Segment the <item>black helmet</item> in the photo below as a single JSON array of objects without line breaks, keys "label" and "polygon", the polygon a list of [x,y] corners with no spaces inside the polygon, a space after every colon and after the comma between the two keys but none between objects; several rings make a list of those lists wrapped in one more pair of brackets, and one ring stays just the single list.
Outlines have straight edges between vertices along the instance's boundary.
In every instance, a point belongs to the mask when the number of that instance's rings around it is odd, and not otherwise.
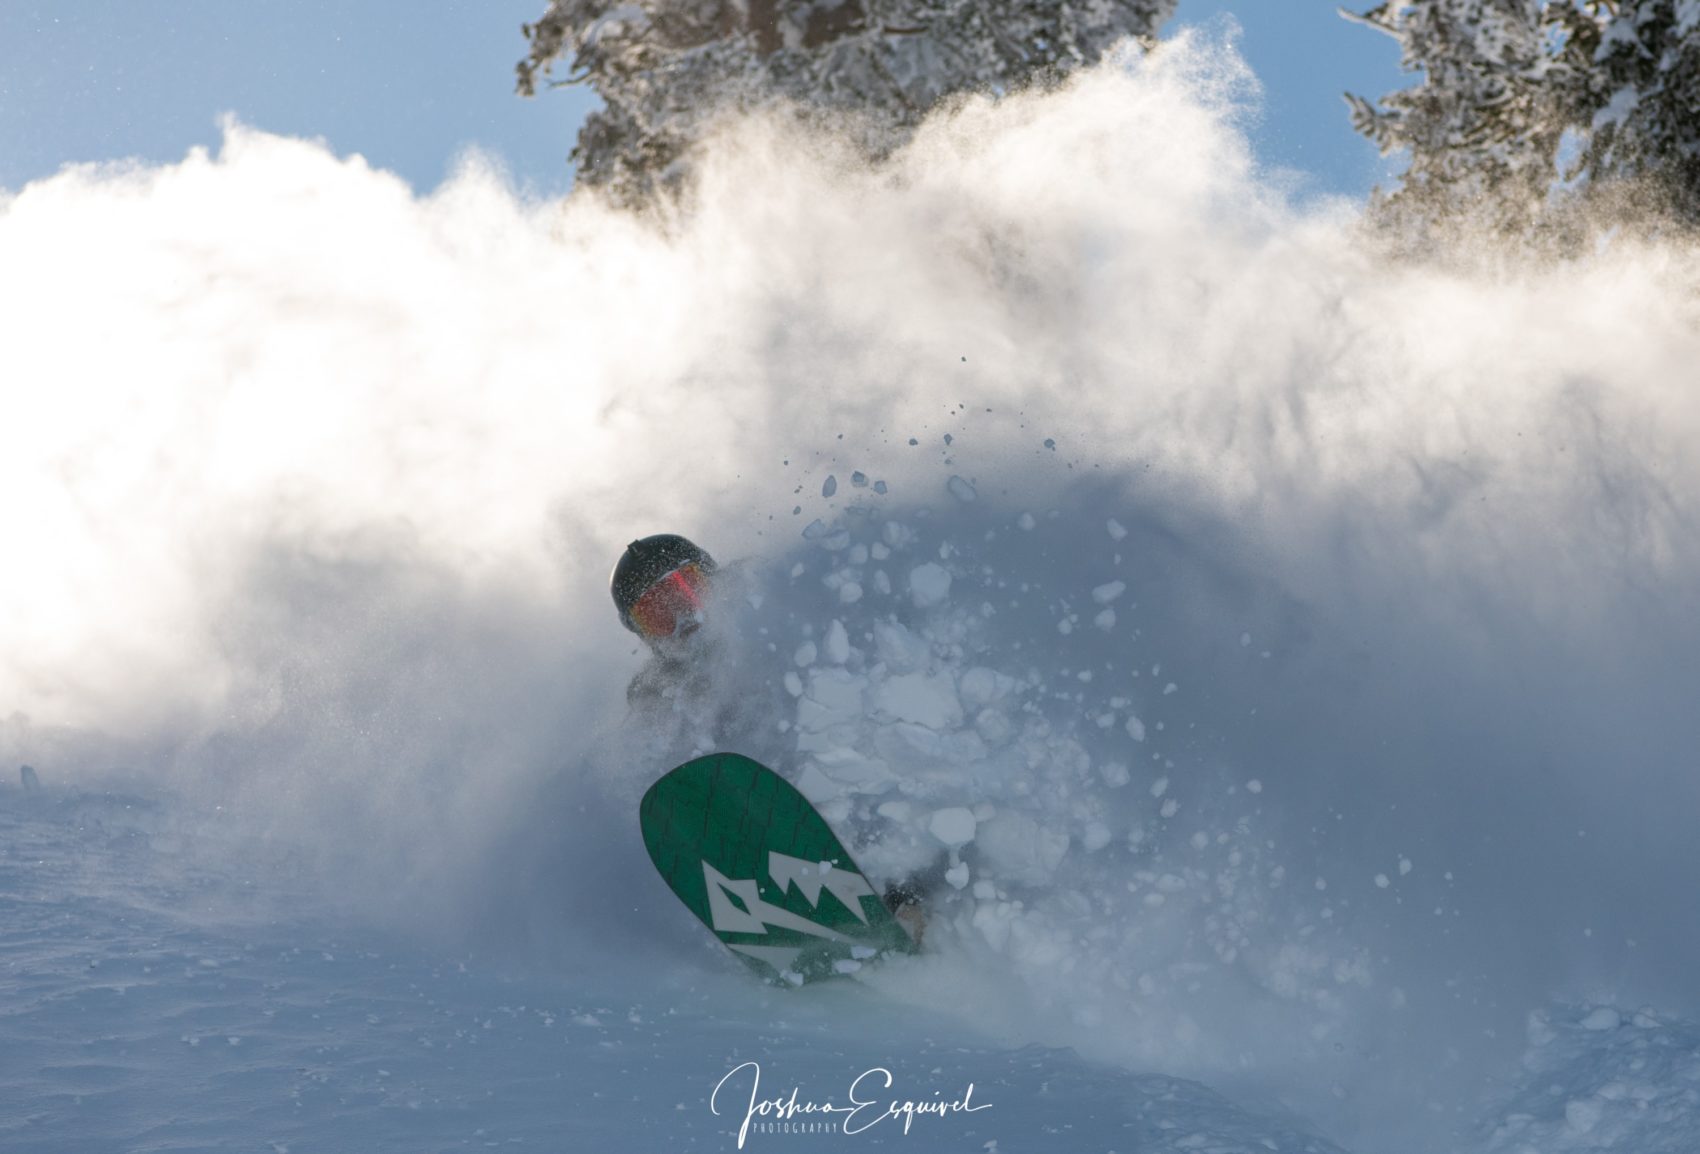
[{"label": "black helmet", "polygon": [[611,593],[624,627],[649,639],[669,637],[695,628],[707,589],[706,577],[718,568],[710,555],[685,537],[674,534],[657,534],[631,542],[614,568],[610,580]]}]

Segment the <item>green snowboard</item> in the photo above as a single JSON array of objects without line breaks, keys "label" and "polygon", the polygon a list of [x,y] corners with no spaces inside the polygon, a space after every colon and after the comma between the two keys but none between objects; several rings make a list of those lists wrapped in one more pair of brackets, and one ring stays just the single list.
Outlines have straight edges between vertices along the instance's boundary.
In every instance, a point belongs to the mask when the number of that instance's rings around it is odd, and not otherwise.
[{"label": "green snowboard", "polygon": [[646,849],[669,887],[725,944],[768,981],[797,985],[851,972],[888,953],[913,953],[916,948],[905,929],[895,920],[820,815],[795,787],[761,764],[737,754],[721,753],[695,759],[672,770],[651,787],[641,803],[640,821]]}]

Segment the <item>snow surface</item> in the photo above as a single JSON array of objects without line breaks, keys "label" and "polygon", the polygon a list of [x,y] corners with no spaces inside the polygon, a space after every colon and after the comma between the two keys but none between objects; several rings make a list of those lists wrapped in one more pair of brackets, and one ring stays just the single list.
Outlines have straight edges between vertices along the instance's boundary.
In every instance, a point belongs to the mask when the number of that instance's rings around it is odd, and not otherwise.
[{"label": "snow surface", "polygon": [[[72,170],[0,206],[0,377],[19,395],[0,431],[0,592],[0,1150],[735,1149],[738,1119],[709,1112],[715,1084],[752,1060],[775,1091],[824,1100],[882,1065],[919,1101],[974,1090],[990,1107],[853,1136],[755,1132],[745,1148],[802,1149],[815,1140],[977,1151],[1695,1151],[1699,813],[1700,471],[1692,253],[1625,249],[1491,280],[1385,263],[1338,204],[1296,209],[1252,168],[1236,125],[1239,62],[1187,47],[1130,70],[1104,69],[1051,93],[962,107],[876,176],[844,168],[770,124],[735,127],[707,165],[701,208],[663,235],[581,202],[533,205],[474,164],[428,199],[321,147],[232,126],[224,151],[160,169]],[[724,746],[761,757],[813,797],[878,883],[916,877],[932,888],[925,952],[801,992],[763,987],[668,896],[642,851],[634,809],[653,777],[690,754]],[[607,564],[636,532],[684,530],[723,562],[699,655],[710,692],[637,722],[624,693],[643,656],[606,604]]]},{"label": "snow surface", "polygon": [[[1071,1050],[993,1044],[952,1018],[907,1007],[895,1032],[884,994],[851,984],[798,995],[766,989],[694,950],[683,965],[644,959],[631,974],[601,967],[589,987],[534,965],[524,969],[337,919],[278,862],[260,862],[229,819],[184,800],[54,789],[30,795],[0,788],[0,956],[8,1071],[0,1083],[0,1140],[7,1150],[306,1149],[420,1150],[518,1145],[551,1149],[732,1148],[739,1111],[717,1118],[707,1107],[716,1082],[745,1062],[759,1062],[766,1089],[846,1102],[850,1080],[867,1069],[890,1069],[894,1093],[918,1101],[967,1089],[991,1112],[911,1121],[924,1148],[1334,1153],[1341,1148],[1284,1120],[1248,1111],[1197,1082],[1084,1061]],[[1692,1150],[1700,1101],[1700,1027],[1642,1012],[1557,1007],[1530,1013],[1523,1083],[1466,1146],[1492,1152],[1632,1150],[1663,1154]],[[878,1146],[902,1145],[901,1118],[888,1118],[855,1137]],[[227,869],[233,856],[250,862],[242,877]],[[757,1144],[789,1137],[755,1130]]]},{"label": "snow surface", "polygon": [[[894,1041],[878,994],[850,985],[800,996],[766,989],[693,956],[700,973],[673,972],[657,985],[609,969],[590,988],[549,973],[523,974],[327,919],[311,902],[192,862],[203,853],[224,856],[218,815],[123,795],[57,795],[27,803],[6,789],[0,814],[6,1071],[0,1078],[0,1143],[7,1151],[422,1149],[732,1149],[744,1109],[709,1110],[716,1084],[746,1061],[759,1062],[766,1096],[797,1087],[844,1105],[853,1079],[868,1069],[889,1069],[893,1084],[870,1081],[857,1100],[877,1103],[855,1140],[879,1147],[1037,1148],[1056,1141],[1157,1151],[1252,1150],[1329,1154],[1338,1147],[1245,1111],[1198,1083],[1092,1065],[1067,1050],[976,1044],[959,1023],[920,1015]],[[963,1094],[990,1111],[913,1119],[906,1139],[901,1116],[880,1119],[885,1103]],[[778,1145],[791,1136],[757,1131],[746,1148]]]}]

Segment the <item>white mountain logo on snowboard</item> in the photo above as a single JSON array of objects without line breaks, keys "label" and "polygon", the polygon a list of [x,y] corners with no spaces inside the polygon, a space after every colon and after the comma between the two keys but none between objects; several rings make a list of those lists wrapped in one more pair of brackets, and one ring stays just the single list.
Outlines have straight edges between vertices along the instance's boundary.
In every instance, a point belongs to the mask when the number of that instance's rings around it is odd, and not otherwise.
[{"label": "white mountain logo on snowboard", "polygon": [[[769,927],[787,929],[835,942],[851,944],[854,940],[828,927],[761,900],[756,879],[728,879],[706,860],[702,862],[713,929],[718,933],[728,932],[766,934]],[[812,905],[818,907],[821,890],[828,890],[864,924],[868,923],[859,903],[862,897],[875,895],[866,880],[856,871],[835,869],[830,862],[813,863],[775,852],[769,852],[769,876],[784,892],[794,886]],[[782,973],[790,969],[802,948],[727,943],[731,949],[769,964]]]}]

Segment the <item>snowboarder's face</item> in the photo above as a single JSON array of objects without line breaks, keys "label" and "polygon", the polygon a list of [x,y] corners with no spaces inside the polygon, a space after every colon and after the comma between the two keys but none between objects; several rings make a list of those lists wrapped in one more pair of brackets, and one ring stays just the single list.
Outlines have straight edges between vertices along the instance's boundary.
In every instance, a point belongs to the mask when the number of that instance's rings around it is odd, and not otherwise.
[{"label": "snowboarder's face", "polygon": [[708,577],[697,564],[688,563],[658,579],[631,607],[630,616],[639,633],[652,644],[668,642],[686,637],[697,630],[703,622],[708,589]]}]

